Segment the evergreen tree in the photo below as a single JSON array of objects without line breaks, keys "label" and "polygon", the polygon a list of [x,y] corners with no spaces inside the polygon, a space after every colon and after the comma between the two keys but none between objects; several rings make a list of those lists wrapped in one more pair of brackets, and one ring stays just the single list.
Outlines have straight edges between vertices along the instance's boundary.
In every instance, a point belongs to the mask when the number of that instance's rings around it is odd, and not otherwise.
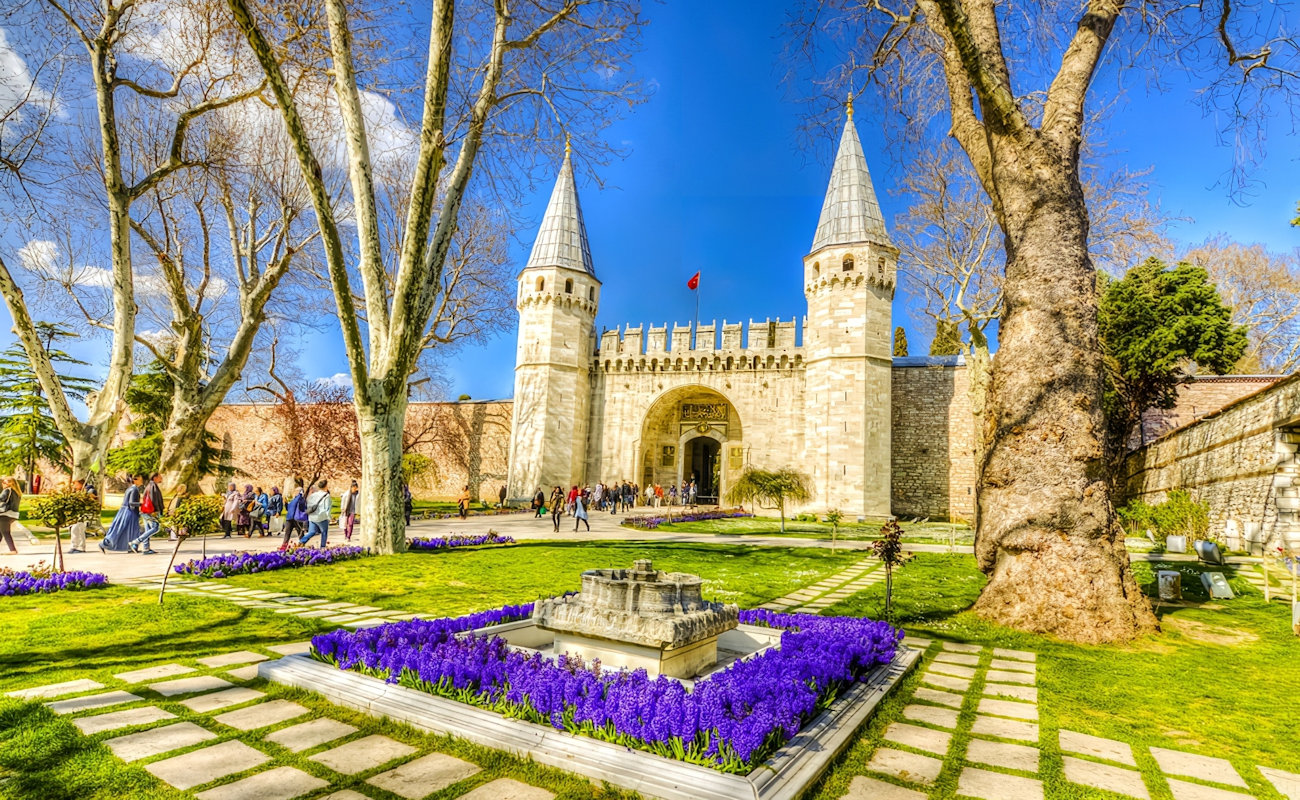
[{"label": "evergreen tree", "polygon": [[898,357],[904,357],[908,355],[908,344],[905,329],[901,326],[897,326],[894,333],[893,356]]},{"label": "evergreen tree", "polygon": [[1107,372],[1107,388],[1103,401],[1107,412],[1109,448],[1115,466],[1121,463],[1127,449],[1125,444],[1147,408],[1170,409],[1176,404],[1179,386],[1190,381],[1197,370],[1224,375],[1239,361],[1248,344],[1246,326],[1231,324],[1231,313],[1204,269],[1184,262],[1172,268],[1151,257],[1118,280],[1103,283],[1099,311],[1100,338]]},{"label": "evergreen tree", "polygon": [[[21,344],[16,343],[0,354],[0,472],[12,472],[20,468],[29,484],[37,469],[37,461],[43,459],[68,472],[69,449],[67,441],[58,428],[36,375]],[[84,366],[86,362],[74,358],[55,346],[59,341],[74,336],[73,332],[56,324],[37,322],[36,328],[49,354],[52,365]],[[67,374],[57,375],[67,397],[83,402],[96,385],[91,380]]]},{"label": "evergreen tree", "polygon": [[929,355],[934,356],[949,356],[961,354],[962,348],[962,340],[958,321],[936,320],[935,334],[931,344]]}]

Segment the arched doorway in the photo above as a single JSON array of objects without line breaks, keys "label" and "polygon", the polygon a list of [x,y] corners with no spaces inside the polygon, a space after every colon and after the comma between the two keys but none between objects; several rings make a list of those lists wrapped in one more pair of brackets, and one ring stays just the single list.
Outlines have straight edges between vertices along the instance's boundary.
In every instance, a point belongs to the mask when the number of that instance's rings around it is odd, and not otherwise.
[{"label": "arched doorway", "polygon": [[692,478],[697,482],[697,502],[704,504],[720,503],[730,483],[742,470],[745,450],[739,414],[730,401],[718,391],[699,385],[688,385],[669,390],[652,402],[644,417],[637,461],[642,488],[658,484],[667,491],[670,486],[684,487]]}]

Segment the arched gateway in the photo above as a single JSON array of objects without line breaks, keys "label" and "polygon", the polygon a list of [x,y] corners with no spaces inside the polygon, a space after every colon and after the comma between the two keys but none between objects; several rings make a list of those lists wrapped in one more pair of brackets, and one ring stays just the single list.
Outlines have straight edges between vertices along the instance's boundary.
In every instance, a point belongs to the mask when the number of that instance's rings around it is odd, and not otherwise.
[{"label": "arched gateway", "polygon": [[[699,385],[690,385],[667,391],[652,403],[645,414],[637,447],[639,469],[633,479],[643,486],[658,484],[665,487],[691,480],[697,483],[700,503],[718,503],[724,496],[744,462],[744,446],[740,416],[733,404],[718,391]],[[613,481],[619,477],[611,475],[604,478]]]}]

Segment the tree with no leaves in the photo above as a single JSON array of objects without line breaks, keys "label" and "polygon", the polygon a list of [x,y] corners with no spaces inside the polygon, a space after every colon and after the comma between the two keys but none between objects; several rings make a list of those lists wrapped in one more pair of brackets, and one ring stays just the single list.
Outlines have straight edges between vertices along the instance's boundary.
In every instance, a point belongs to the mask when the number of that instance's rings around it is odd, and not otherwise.
[{"label": "tree with no leaves", "polygon": [[1205,101],[1219,106],[1239,128],[1263,124],[1270,92],[1293,92],[1300,69],[1300,51],[1281,9],[1256,2],[1167,4],[1113,0],[1040,4],[971,0],[830,0],[808,3],[796,26],[809,51],[838,63],[835,89],[844,86],[843,64],[864,64],[918,131],[933,135],[945,129],[965,153],[992,207],[1004,241],[1001,322],[987,411],[986,446],[979,473],[976,557],[990,579],[974,607],[980,615],[1002,624],[1082,642],[1125,641],[1159,627],[1133,577],[1114,512],[1105,466],[1104,370],[1098,334],[1096,271],[1088,250],[1090,219],[1079,169],[1091,88],[1101,64],[1129,57],[1154,71],[1177,64],[1212,75]]},{"label": "tree with no leaves", "polygon": [[[413,115],[421,121],[404,187],[388,192],[363,111],[364,81],[373,77],[358,69],[353,38],[377,34],[381,26],[360,24],[358,5],[342,0],[324,0],[323,22],[311,15],[264,14],[247,0],[228,0],[237,24],[264,72],[313,203],[347,356],[361,438],[361,516],[367,520],[363,540],[382,554],[405,549],[401,488],[402,433],[407,406],[408,381],[430,340],[430,323],[445,292],[448,258],[477,167],[515,165],[547,135],[558,145],[560,129],[579,134],[606,125],[619,105],[628,103],[635,88],[622,71],[641,24],[635,0],[535,0],[525,3],[496,0],[491,4],[433,0],[421,105]],[[307,78],[332,87],[343,136],[355,237],[349,254],[318,151],[292,83],[302,74],[282,68],[283,53],[305,37],[328,41],[329,57],[308,70]],[[357,317],[352,274],[359,279],[365,327]],[[384,218],[394,218],[396,235],[384,236]]]}]

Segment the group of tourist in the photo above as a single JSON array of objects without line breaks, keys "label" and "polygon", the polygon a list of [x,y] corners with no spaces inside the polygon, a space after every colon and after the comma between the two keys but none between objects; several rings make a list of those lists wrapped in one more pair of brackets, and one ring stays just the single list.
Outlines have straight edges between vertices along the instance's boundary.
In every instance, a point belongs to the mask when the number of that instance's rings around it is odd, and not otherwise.
[{"label": "group of tourist", "polygon": [[[282,535],[281,551],[294,541],[303,546],[316,539],[319,547],[327,547],[332,513],[333,498],[327,479],[321,479],[306,489],[298,486],[286,504],[278,486],[272,487],[269,493],[248,483],[241,492],[233,481],[227,484],[220,522],[224,539],[242,535],[248,538]],[[352,480],[348,489],[340,497],[339,522],[346,541],[351,541],[359,515],[359,488],[357,480]]]},{"label": "group of tourist", "polygon": [[559,486],[555,486],[549,496],[539,486],[530,503],[538,519],[550,512],[554,531],[560,531],[560,520],[566,513],[575,519],[574,530],[577,531],[580,524],[590,529],[588,517],[590,511],[608,512],[612,515],[630,510],[640,504],[651,507],[676,506],[680,498],[682,505],[695,506],[698,501],[698,488],[695,480],[683,481],[681,486],[671,485],[666,489],[660,484],[647,485],[644,490],[637,484],[626,481],[610,483],[598,482],[595,486],[580,487],[573,484],[567,493]]}]

